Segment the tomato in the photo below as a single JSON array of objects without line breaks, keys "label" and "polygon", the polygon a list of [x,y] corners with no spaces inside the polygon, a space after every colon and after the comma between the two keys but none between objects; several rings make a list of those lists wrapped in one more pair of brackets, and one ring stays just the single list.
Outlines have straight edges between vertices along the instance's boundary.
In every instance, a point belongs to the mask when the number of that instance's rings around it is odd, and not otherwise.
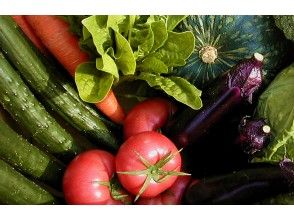
[{"label": "tomato", "polygon": [[[105,151],[96,149],[84,152],[75,157],[71,162],[66,169],[63,179],[63,189],[65,201],[69,204],[122,204],[123,202],[114,198],[113,197],[113,188],[116,184],[112,183],[111,179],[115,173],[115,159],[113,155]],[[117,194],[117,191],[114,192]]]},{"label": "tomato", "polygon": [[191,180],[191,176],[187,175],[188,176],[179,176],[172,186],[157,196],[152,198],[141,198],[135,203],[138,205],[177,205],[181,204],[182,198],[187,187]]},{"label": "tomato", "polygon": [[134,195],[137,195],[136,199],[141,196],[147,198],[154,197],[169,188],[176,180],[178,175],[183,175],[183,173],[179,172],[181,167],[181,156],[175,145],[166,137],[158,132],[151,131],[147,131],[132,136],[123,143],[118,152],[116,158],[116,169],[120,183],[122,184],[125,189]]},{"label": "tomato", "polygon": [[148,99],[136,105],[128,114],[125,120],[124,125],[124,138],[126,139],[133,135],[146,131],[155,131],[162,127],[166,123],[169,118],[175,111],[175,106],[169,101],[162,98],[151,98],[153,99]]}]

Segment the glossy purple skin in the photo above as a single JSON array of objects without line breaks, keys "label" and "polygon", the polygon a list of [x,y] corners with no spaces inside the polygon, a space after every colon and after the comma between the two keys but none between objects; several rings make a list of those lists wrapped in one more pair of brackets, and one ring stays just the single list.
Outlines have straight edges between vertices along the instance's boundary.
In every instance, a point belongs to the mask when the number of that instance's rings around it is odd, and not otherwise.
[{"label": "glossy purple skin", "polygon": [[234,88],[229,89],[214,103],[208,108],[204,108],[201,112],[199,112],[180,134],[172,138],[175,144],[180,148],[186,147],[187,145],[192,143],[203,136],[209,132],[210,127],[214,125],[214,123],[220,120],[224,114],[230,111],[232,107],[233,107],[241,102],[240,89],[236,87],[232,87]]},{"label": "glossy purple skin", "polygon": [[226,85],[224,89],[225,90],[229,88],[236,87],[237,87],[241,90],[241,94],[242,98],[248,99],[248,100],[251,104],[252,100],[252,94],[261,86],[262,82],[262,70],[263,62],[255,58],[255,56],[254,56],[250,59],[244,60],[231,69],[228,73],[226,79]]},{"label": "glossy purple skin", "polygon": [[279,165],[281,169],[283,174],[288,181],[292,184],[294,183],[294,164],[290,159],[286,158],[280,162]]},{"label": "glossy purple skin", "polygon": [[249,154],[253,154],[261,150],[267,146],[268,145],[271,134],[270,132],[265,132],[263,128],[265,127],[263,126],[268,126],[264,120],[262,119],[256,119],[254,120],[247,117],[244,117],[241,121],[240,125],[239,126],[239,132],[238,143],[241,147],[244,152]]},{"label": "glossy purple skin", "polygon": [[203,107],[199,112],[186,126],[179,134],[175,135],[172,139],[179,149],[194,143],[205,135],[209,133],[211,128],[223,118],[227,114],[232,111],[233,108],[240,104],[244,100],[248,100],[251,102],[253,93],[261,86],[262,80],[262,55],[258,54],[259,55],[254,54],[252,58],[244,60],[235,66],[217,82],[217,86],[213,88],[214,97],[211,103]]}]

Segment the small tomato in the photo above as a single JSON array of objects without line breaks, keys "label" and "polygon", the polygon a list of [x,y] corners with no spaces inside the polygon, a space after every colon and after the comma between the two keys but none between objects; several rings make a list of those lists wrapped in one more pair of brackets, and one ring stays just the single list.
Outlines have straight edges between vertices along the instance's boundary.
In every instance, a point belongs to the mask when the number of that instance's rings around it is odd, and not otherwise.
[{"label": "small tomato", "polygon": [[63,189],[65,201],[69,204],[123,204],[125,197],[119,193],[121,190],[118,186],[118,184],[113,183],[112,178],[115,173],[115,159],[113,155],[105,151],[96,149],[84,152],[80,154],[74,158],[66,169],[63,179]]},{"label": "small tomato", "polygon": [[175,106],[169,101],[162,98],[151,98],[137,104],[128,114],[125,120],[124,125],[124,138],[126,139],[136,134],[146,131],[156,131],[165,125],[170,116],[175,112]]}]

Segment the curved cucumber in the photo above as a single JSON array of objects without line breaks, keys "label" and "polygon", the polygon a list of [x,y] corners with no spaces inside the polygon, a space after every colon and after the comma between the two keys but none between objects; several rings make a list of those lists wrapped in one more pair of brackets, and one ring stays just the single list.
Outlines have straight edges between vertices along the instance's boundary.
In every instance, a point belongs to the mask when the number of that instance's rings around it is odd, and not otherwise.
[{"label": "curved cucumber", "polygon": [[56,121],[44,108],[38,101],[13,68],[0,51],[0,102],[3,106],[17,122],[31,134],[35,141],[42,145],[46,150],[55,155],[70,159],[83,150],[77,146],[72,136],[63,129]]},{"label": "curved cucumber", "polygon": [[30,176],[41,181],[48,183],[54,186],[60,187],[64,169],[66,166],[51,156],[48,155],[39,149],[28,142],[11,128],[0,118],[0,156],[3,160],[19,170],[22,173]]},{"label": "curved cucumber", "polygon": [[58,203],[55,197],[50,193],[35,183],[25,177],[21,174],[15,170],[9,165],[7,163],[0,159],[0,203],[7,204],[19,204],[23,205],[30,204],[28,205],[45,204],[54,204]]},{"label": "curved cucumber", "polygon": [[0,46],[5,51],[12,62],[18,69],[25,80],[37,95],[49,106],[60,115],[69,123],[78,130],[83,132],[100,144],[108,147],[115,151],[118,148],[119,144],[115,136],[99,118],[94,116],[91,111],[89,111],[83,103],[76,100],[62,85],[65,83],[61,81],[55,76],[59,73],[53,73],[57,70],[49,64],[51,63],[42,58],[34,49],[28,40],[24,36],[10,16],[0,16]]}]

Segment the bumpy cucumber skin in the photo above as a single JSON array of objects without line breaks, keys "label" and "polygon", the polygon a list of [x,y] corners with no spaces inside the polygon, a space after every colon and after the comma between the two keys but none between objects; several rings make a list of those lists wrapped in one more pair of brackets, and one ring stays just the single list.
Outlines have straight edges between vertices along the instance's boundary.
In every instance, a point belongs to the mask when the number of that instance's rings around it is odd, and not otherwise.
[{"label": "bumpy cucumber skin", "polygon": [[34,139],[38,143],[47,150],[54,155],[66,158],[72,158],[83,150],[77,146],[72,136],[63,129],[38,101],[13,68],[8,62],[2,53],[0,51],[0,101],[3,106],[10,114],[14,119],[16,121],[30,133]]},{"label": "bumpy cucumber skin", "polygon": [[11,128],[0,118],[0,156],[4,161],[8,163],[15,168],[16,168],[22,173],[30,176],[41,181],[43,181],[55,187],[59,187],[62,180],[63,170],[64,172],[65,166],[61,162],[51,156],[50,156],[33,145],[26,141],[23,137],[18,134]]},{"label": "bumpy cucumber skin", "polygon": [[14,64],[18,69],[25,80],[33,90],[42,100],[45,103],[64,118],[69,123],[74,127],[96,140],[97,144],[101,144],[102,146],[106,146],[115,151],[119,146],[119,142],[115,136],[99,118],[94,116],[85,106],[82,102],[78,102],[62,85],[64,83],[54,76],[61,73],[53,72],[57,70],[51,67],[50,63],[45,61],[34,49],[28,40],[24,36],[10,16],[0,16],[0,45],[4,52],[6,52],[10,60],[12,60]]},{"label": "bumpy cucumber skin", "polygon": [[26,204],[30,205],[45,204],[54,204],[58,203],[55,197],[50,193],[18,172],[4,161],[0,159],[0,203],[5,204],[17,204],[26,205]]}]

